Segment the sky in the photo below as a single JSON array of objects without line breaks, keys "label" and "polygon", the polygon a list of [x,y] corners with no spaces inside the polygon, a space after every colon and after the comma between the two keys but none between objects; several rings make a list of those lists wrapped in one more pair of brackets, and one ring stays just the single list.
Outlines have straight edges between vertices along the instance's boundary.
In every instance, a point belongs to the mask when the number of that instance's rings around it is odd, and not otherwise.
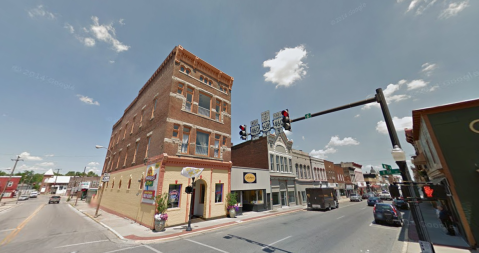
[{"label": "sky", "polygon": [[[19,155],[25,160],[17,164],[17,171],[31,170],[42,174],[50,168],[61,172],[91,170],[99,173],[104,164],[106,149],[95,149],[95,145],[108,145],[112,127],[146,82],[175,46],[180,45],[234,78],[232,93],[232,143],[240,144],[239,126],[260,118],[263,111],[277,112],[287,108],[293,118],[373,97],[377,88],[383,88],[402,145],[408,157],[414,154],[413,147],[405,141],[404,128],[412,126],[412,110],[478,98],[479,84],[479,35],[477,31],[479,2],[464,0],[328,1],[149,1],[21,1],[7,0],[0,3],[0,81],[0,170],[8,172],[14,163],[11,159]],[[293,123],[291,132],[287,133],[295,148],[336,163],[353,161],[362,165],[366,173],[372,166],[379,170],[382,163],[394,165],[391,153],[392,148],[379,107],[374,103]]]}]

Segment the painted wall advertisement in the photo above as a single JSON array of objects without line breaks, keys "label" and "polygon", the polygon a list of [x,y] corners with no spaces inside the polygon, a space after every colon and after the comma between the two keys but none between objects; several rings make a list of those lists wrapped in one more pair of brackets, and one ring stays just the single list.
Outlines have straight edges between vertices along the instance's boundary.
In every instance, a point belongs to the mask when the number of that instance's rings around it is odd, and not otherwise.
[{"label": "painted wall advertisement", "polygon": [[142,196],[142,203],[151,204],[155,204],[155,199],[158,182],[159,170],[161,164],[159,163],[155,163],[157,164],[152,164],[148,165],[146,170],[146,174]]}]

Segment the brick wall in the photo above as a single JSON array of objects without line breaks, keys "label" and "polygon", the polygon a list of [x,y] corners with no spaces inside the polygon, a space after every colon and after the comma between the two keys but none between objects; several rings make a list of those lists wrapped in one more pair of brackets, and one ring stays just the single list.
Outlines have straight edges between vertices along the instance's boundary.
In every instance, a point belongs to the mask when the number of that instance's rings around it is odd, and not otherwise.
[{"label": "brick wall", "polygon": [[268,158],[268,145],[266,137],[262,137],[257,140],[249,141],[243,143],[232,147],[231,156],[231,160],[234,166],[240,166],[245,167],[269,169]]},{"label": "brick wall", "polygon": [[330,161],[324,160],[325,170],[326,168],[327,179],[329,183],[333,183],[333,176],[337,175],[336,174],[335,170],[334,163]]},{"label": "brick wall", "polygon": [[[339,166],[333,164],[335,172],[336,178],[338,183],[344,183],[344,177],[345,179],[343,172],[343,168]],[[342,175],[342,177],[339,176]]]}]

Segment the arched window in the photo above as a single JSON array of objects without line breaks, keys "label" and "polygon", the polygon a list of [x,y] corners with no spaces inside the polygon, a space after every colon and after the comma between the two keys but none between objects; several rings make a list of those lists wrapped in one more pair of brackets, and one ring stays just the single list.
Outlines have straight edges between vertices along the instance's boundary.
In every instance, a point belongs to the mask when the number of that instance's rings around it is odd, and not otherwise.
[{"label": "arched window", "polygon": [[140,180],[139,188],[140,190],[143,189],[143,184],[144,180],[143,173]]},{"label": "arched window", "polygon": [[300,165],[300,178],[303,178],[303,167],[304,166]]},{"label": "arched window", "polygon": [[307,168],[308,178],[311,179],[311,175],[310,166],[307,166]]},{"label": "arched window", "polygon": [[296,174],[296,175],[299,179],[299,173],[298,164],[295,164]]},{"label": "arched window", "polygon": [[116,179],[113,179],[112,183],[112,187],[111,187],[113,190],[114,186],[114,180]]},{"label": "arched window", "polygon": [[127,187],[128,191],[130,189],[131,185],[132,178],[131,175],[130,176]]},{"label": "arched window", "polygon": [[203,81],[204,80],[203,76],[200,76],[200,81]]},{"label": "arched window", "polygon": [[191,69],[186,69],[186,73],[189,75],[191,71],[189,70]]},{"label": "arched window", "polygon": [[206,83],[207,85],[208,80],[206,77],[204,80],[205,85]]},{"label": "arched window", "polygon": [[121,189],[122,182],[121,178],[118,185],[118,189]]},{"label": "arched window", "polygon": [[181,72],[184,72],[185,70],[184,66],[181,66],[180,68]]}]

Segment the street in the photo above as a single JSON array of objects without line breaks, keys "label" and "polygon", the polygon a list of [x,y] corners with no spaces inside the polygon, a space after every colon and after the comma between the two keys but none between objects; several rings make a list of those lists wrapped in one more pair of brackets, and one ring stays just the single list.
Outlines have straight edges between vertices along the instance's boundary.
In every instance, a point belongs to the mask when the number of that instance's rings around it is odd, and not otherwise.
[{"label": "street", "polygon": [[73,209],[70,205],[66,203],[66,197],[63,196],[60,204],[48,204],[48,196],[41,195],[35,198],[19,202],[19,206],[7,210],[0,213],[0,252],[104,252],[118,249],[126,246],[117,241],[117,237],[106,229],[82,214]]},{"label": "street", "polygon": [[403,252],[403,228],[397,227],[373,224],[372,207],[368,207],[365,201],[359,202],[346,202],[341,204],[339,209],[330,211],[301,211],[233,226],[221,229],[190,236],[186,236],[168,241],[157,242],[149,244],[142,244],[120,240],[111,232],[69,206],[63,198],[60,204],[48,204],[48,196],[39,196],[39,198],[25,201],[19,206],[0,213],[0,223],[3,227],[0,231],[1,241],[0,252],[160,252],[164,253],[175,252],[370,252]]}]

